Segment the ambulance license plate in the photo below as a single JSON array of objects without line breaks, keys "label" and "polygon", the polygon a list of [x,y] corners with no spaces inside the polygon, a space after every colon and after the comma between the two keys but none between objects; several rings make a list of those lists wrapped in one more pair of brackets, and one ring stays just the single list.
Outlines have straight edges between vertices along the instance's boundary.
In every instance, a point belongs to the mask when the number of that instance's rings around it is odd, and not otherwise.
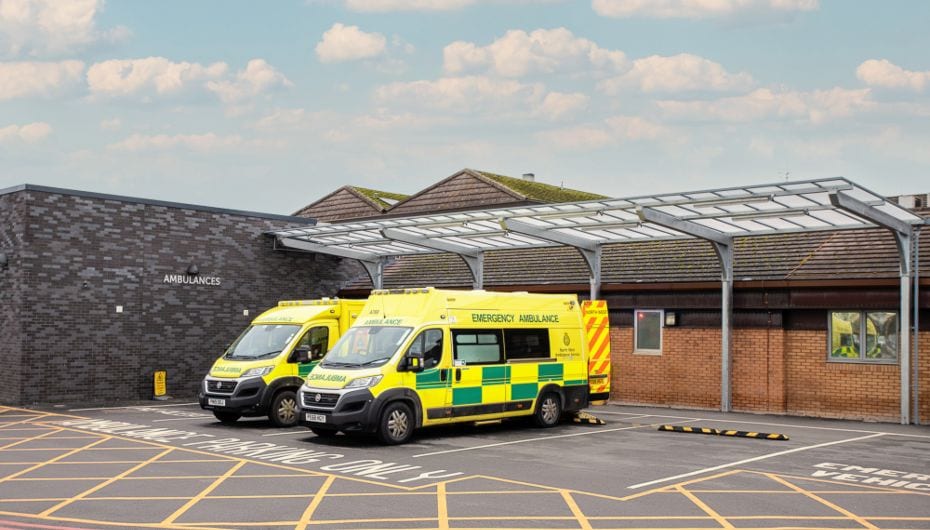
[{"label": "ambulance license plate", "polygon": [[208,405],[217,406],[221,406],[221,407],[226,405],[226,401],[225,399],[217,398],[208,398],[207,403],[208,401]]},{"label": "ambulance license plate", "polygon": [[306,421],[316,423],[326,423],[326,417],[324,414],[310,413],[306,413],[305,416]]}]

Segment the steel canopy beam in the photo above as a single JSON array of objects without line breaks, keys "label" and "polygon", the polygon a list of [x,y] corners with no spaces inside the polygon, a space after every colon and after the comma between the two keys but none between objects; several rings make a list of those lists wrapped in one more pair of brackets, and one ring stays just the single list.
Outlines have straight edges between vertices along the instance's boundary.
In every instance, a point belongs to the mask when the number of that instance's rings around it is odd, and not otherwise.
[{"label": "steel canopy beam", "polygon": [[365,269],[369,276],[375,289],[382,289],[383,279],[383,274],[384,258],[379,255],[342,247],[336,247],[318,244],[294,238],[278,238],[277,241],[285,247],[300,250],[330,255],[358,260]]},{"label": "steel canopy beam", "polygon": [[483,276],[484,254],[481,250],[464,248],[444,241],[413,234],[394,228],[385,228],[380,231],[383,237],[416,245],[426,248],[459,255],[468,267],[473,277],[473,289],[483,289]]},{"label": "steel canopy beam", "polygon": [[732,359],[731,355],[732,343],[733,289],[733,238],[702,225],[676,217],[653,208],[637,207],[636,211],[641,221],[654,223],[694,237],[710,241],[713,245],[716,254],[721,265],[721,410],[725,412],[731,411],[731,375]]},{"label": "steel canopy beam", "polygon": [[590,273],[590,300],[596,300],[599,296],[601,285],[601,269],[602,247],[601,243],[550,229],[540,227],[523,221],[508,218],[500,220],[501,226],[506,230],[573,247],[580,253],[588,266]]},{"label": "steel canopy beam", "polygon": [[899,316],[900,328],[899,353],[900,388],[900,424],[911,424],[910,404],[910,322],[911,288],[910,284],[911,270],[911,244],[913,237],[913,226],[842,192],[831,192],[829,196],[831,204],[838,208],[854,214],[891,231],[894,236],[899,255],[900,271],[900,299]]}]

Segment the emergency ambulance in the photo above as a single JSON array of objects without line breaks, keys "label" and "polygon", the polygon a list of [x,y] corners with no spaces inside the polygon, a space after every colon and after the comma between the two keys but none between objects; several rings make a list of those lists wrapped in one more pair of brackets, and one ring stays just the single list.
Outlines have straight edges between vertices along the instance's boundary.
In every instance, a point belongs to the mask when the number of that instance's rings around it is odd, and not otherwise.
[{"label": "emergency ambulance", "polygon": [[[356,322],[334,346],[300,388],[300,422],[319,436],[332,436],[341,431],[375,433],[387,445],[407,442],[416,428],[458,422],[476,422],[531,415],[540,427],[554,427],[565,412],[581,411],[594,398],[604,399],[609,391],[609,339],[606,304],[595,301],[589,321],[575,295],[559,295],[425,289],[374,290]],[[588,356],[593,347],[600,353],[596,363]]]},{"label": "emergency ambulance", "polygon": [[268,416],[276,426],[291,426],[296,424],[298,411],[296,394],[304,379],[330,348],[357,318],[365,302],[357,300],[323,299],[318,300],[285,301],[259,315],[214,364],[202,383],[199,399],[201,408],[211,410],[220,422],[231,423],[244,416]]}]

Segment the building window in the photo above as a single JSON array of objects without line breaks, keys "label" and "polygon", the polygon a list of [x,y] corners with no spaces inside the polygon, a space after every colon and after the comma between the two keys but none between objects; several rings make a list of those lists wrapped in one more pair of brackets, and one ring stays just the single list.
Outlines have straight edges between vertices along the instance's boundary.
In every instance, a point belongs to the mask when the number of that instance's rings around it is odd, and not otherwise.
[{"label": "building window", "polygon": [[662,334],[663,310],[634,310],[634,352],[656,354],[661,353],[662,347]]},{"label": "building window", "polygon": [[885,311],[830,311],[829,316],[829,360],[838,361],[888,363],[896,363],[898,358],[899,334],[897,313]]}]

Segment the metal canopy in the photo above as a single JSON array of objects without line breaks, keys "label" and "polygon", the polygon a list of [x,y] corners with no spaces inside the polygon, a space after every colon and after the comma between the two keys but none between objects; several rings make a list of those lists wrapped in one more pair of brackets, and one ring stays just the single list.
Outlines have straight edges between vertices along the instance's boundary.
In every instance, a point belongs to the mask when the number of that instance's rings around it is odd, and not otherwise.
[{"label": "metal canopy", "polygon": [[297,248],[296,241],[315,244],[314,252],[345,256],[345,252],[362,253],[367,257],[394,256],[448,252],[470,255],[484,251],[569,245],[592,251],[598,245],[635,241],[679,239],[697,237],[684,231],[639,216],[639,212],[649,209],[703,228],[708,238],[753,236],[797,232],[865,228],[877,226],[872,220],[832,204],[830,194],[840,193],[868,206],[870,210],[907,226],[922,222],[921,218],[844,178],[827,179],[626,198],[449,213],[400,218],[380,218],[374,220],[283,229],[269,232],[281,246]]},{"label": "metal canopy", "polygon": [[401,218],[380,218],[374,220],[284,229],[268,232],[280,247],[358,259],[366,267],[375,288],[382,288],[383,266],[386,257],[449,252],[459,255],[469,267],[476,289],[483,285],[483,261],[485,251],[561,246],[577,248],[591,271],[591,299],[596,298],[600,289],[602,245],[628,242],[698,238],[711,242],[721,263],[722,319],[721,409],[730,410],[730,385],[733,260],[733,238],[740,237],[881,227],[891,230],[901,252],[901,423],[909,423],[908,367],[909,295],[908,250],[914,225],[924,223],[921,217],[844,178],[831,178],[646,196],[450,213]]}]

